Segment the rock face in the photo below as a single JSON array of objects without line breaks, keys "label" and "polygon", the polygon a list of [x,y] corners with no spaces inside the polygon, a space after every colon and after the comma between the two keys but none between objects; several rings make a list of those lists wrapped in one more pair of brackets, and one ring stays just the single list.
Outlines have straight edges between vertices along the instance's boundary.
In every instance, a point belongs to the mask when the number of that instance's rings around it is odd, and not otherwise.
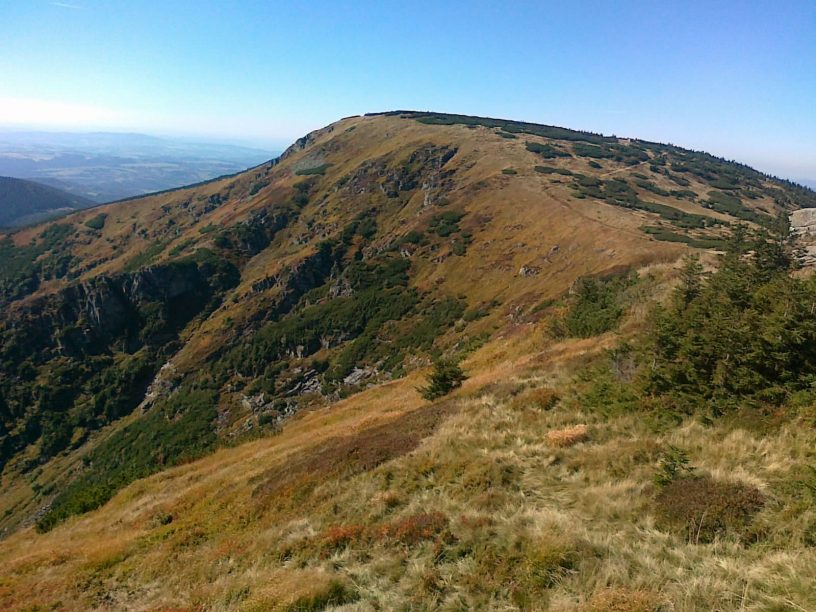
[{"label": "rock face", "polygon": [[790,214],[791,232],[798,235],[805,235],[816,234],[816,208],[804,208],[796,211]]},{"label": "rock face", "polygon": [[801,264],[806,267],[812,267],[816,266],[816,208],[804,208],[793,212],[790,216],[791,232],[799,249],[799,259]]},{"label": "rock face", "polygon": [[[115,276],[99,276],[89,281],[73,285],[29,304],[22,315],[15,318],[4,338],[7,347],[18,338],[32,348],[37,347],[36,358],[41,361],[47,359],[54,350],[67,357],[78,357],[84,354],[96,353],[116,340],[127,341],[132,351],[136,349],[133,336],[138,335],[150,318],[159,318],[165,324],[155,328],[158,333],[165,327],[178,328],[201,310],[214,292],[203,270],[193,262],[146,268],[134,273]],[[143,336],[142,341],[151,340]]]}]

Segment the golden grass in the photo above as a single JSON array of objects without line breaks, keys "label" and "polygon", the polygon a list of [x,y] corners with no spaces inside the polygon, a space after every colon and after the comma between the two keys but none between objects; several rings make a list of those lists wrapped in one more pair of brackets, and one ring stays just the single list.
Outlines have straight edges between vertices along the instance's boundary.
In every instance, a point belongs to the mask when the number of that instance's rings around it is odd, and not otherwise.
[{"label": "golden grass", "polygon": [[642,590],[635,590],[619,587],[604,589],[594,594],[584,608],[585,612],[652,612],[658,609],[661,603],[661,599],[659,595],[653,592]]},{"label": "golden grass", "polygon": [[[411,391],[417,380],[397,381],[295,419],[275,438],[255,441],[135,483],[100,510],[39,536],[28,530],[0,543],[0,607],[15,609],[27,604],[60,605],[66,609],[123,608],[284,609],[337,597],[355,600],[350,609],[473,608],[652,610],[670,602],[676,610],[723,609],[813,608],[814,600],[809,586],[816,577],[816,552],[803,541],[814,511],[783,495],[754,519],[766,534],[760,545],[748,546],[726,536],[711,544],[695,543],[655,526],[651,480],[666,442],[688,449],[694,466],[713,474],[744,472],[768,491],[777,489],[807,457],[808,436],[793,424],[770,435],[690,423],[667,434],[653,431],[635,417],[604,418],[581,410],[559,377],[560,363],[543,370],[521,355],[514,372],[527,374],[511,379],[500,366],[491,375],[474,365],[525,344],[521,338],[486,347],[466,364],[482,386],[469,382],[450,401],[428,408]],[[539,387],[558,390],[562,402],[549,411],[519,409],[514,400]],[[571,429],[577,421],[593,428],[593,444],[552,448],[546,434]]]},{"label": "golden grass", "polygon": [[551,430],[546,435],[546,440],[549,446],[556,448],[566,448],[585,441],[589,439],[588,430],[586,424],[579,424],[568,428]]}]

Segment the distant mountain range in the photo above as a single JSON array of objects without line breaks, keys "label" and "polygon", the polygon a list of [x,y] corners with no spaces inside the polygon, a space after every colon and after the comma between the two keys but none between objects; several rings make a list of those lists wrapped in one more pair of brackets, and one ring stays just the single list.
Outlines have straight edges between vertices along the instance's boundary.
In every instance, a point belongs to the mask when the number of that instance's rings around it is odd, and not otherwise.
[{"label": "distant mountain range", "polygon": [[160,138],[141,134],[21,132],[0,132],[0,175],[29,179],[58,188],[97,203],[107,202],[190,184],[241,171],[275,157],[277,152],[231,145],[202,143]]},{"label": "distant mountain range", "polygon": [[0,176],[0,227],[7,227],[18,226],[43,221],[56,216],[91,206],[95,203],[86,198],[49,186],[26,180]]}]

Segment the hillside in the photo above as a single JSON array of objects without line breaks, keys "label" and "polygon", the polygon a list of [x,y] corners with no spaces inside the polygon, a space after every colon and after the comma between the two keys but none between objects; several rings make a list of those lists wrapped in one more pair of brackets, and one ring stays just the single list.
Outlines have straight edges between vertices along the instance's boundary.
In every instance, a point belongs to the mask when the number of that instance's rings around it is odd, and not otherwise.
[{"label": "hillside", "polygon": [[[810,496],[813,418],[809,382],[816,368],[810,311],[814,283],[789,276],[780,231],[789,212],[816,205],[814,192],[709,155],[660,144],[508,121],[406,111],[342,119],[297,141],[280,158],[233,177],[98,208],[0,237],[0,442],[2,464],[0,606],[167,607],[319,609],[345,603],[387,609],[417,607],[575,608],[648,610],[673,601],[676,609],[811,607],[816,516]],[[417,392],[433,359],[461,359],[468,378],[461,391],[428,403]],[[673,495],[711,505],[689,525]],[[681,263],[690,252],[700,255],[700,264]]]},{"label": "hillside", "polygon": [[92,201],[49,186],[26,180],[0,176],[0,227],[6,227],[17,226],[34,223],[93,205]]}]

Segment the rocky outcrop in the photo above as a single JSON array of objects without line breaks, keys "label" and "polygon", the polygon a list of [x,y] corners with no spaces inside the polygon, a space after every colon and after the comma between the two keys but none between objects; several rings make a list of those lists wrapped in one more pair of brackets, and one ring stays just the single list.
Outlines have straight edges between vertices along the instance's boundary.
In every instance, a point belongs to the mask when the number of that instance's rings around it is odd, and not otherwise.
[{"label": "rocky outcrop", "polygon": [[790,216],[790,220],[791,234],[797,247],[797,254],[800,264],[805,267],[812,267],[816,266],[816,208],[805,208],[793,212]]}]

